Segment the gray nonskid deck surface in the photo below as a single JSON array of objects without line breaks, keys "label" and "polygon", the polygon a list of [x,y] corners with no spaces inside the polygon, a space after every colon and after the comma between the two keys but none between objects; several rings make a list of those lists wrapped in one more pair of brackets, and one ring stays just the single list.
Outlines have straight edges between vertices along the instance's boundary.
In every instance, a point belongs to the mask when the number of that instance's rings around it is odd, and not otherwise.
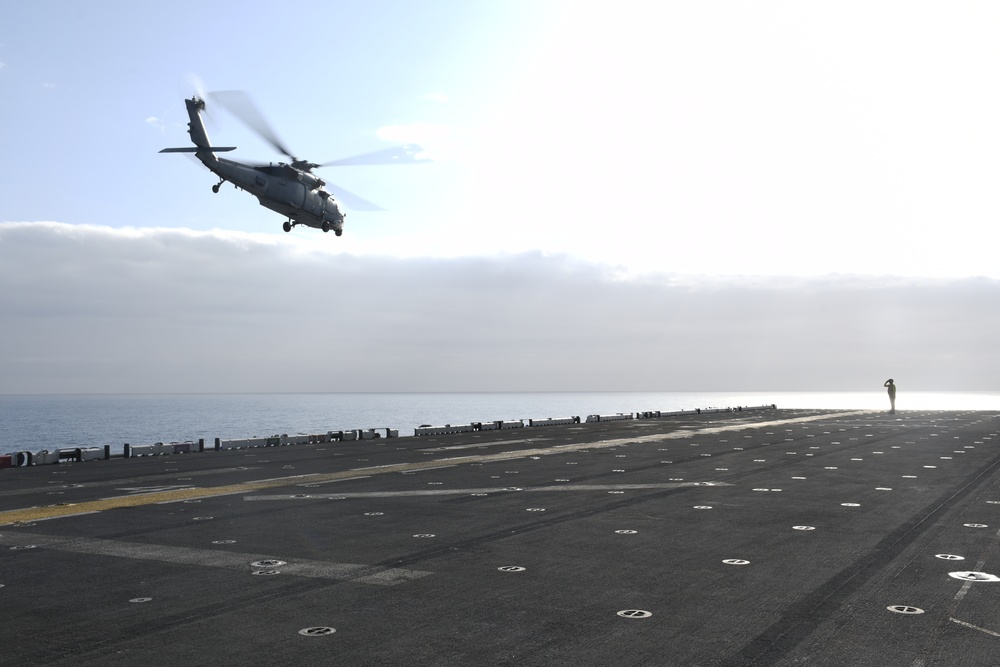
[{"label": "gray nonskid deck surface", "polygon": [[[1000,415],[994,412],[905,412],[768,410],[443,436],[334,443],[44,466],[0,471],[0,512],[39,506],[38,519],[0,526],[0,604],[3,665],[133,665],[137,664],[346,665],[996,665],[1000,654],[1000,581],[1000,520]],[[47,518],[45,506],[58,504],[75,515]]]}]

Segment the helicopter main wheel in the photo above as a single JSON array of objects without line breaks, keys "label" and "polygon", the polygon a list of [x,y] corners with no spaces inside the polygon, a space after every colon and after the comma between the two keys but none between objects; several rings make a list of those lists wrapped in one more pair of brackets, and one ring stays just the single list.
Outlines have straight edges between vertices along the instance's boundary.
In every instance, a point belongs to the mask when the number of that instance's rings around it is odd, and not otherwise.
[{"label": "helicopter main wheel", "polygon": [[212,191],[217,194],[220,190],[220,184],[217,184],[212,186]]},{"label": "helicopter main wheel", "polygon": [[330,231],[330,226],[329,222],[324,221],[322,225],[322,230],[325,234],[326,233]]},{"label": "helicopter main wheel", "polygon": [[291,231],[292,227],[291,223],[289,221],[285,221],[283,224],[283,229],[286,233]]}]

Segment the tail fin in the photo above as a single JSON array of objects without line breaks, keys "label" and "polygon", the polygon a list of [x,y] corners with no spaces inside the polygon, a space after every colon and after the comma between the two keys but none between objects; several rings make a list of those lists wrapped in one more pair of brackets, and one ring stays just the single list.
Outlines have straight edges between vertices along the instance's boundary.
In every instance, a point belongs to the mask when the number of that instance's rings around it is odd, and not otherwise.
[{"label": "tail fin", "polygon": [[215,147],[211,146],[207,147],[196,147],[180,147],[166,148],[159,151],[159,153],[195,153],[204,151],[205,152],[226,152],[234,150],[237,147]]},{"label": "tail fin", "polygon": [[213,153],[231,151],[236,147],[212,147],[208,137],[200,113],[205,107],[205,101],[195,95],[190,99],[184,99],[190,119],[188,132],[195,147],[173,148],[162,149],[159,153],[204,153],[198,157],[204,159],[215,160]]}]

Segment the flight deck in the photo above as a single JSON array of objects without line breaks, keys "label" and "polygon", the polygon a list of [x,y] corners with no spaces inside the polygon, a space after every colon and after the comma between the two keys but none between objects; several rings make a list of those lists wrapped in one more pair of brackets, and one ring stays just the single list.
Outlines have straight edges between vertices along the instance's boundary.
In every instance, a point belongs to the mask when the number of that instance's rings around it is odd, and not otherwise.
[{"label": "flight deck", "polygon": [[897,665],[912,667],[1000,664],[1000,413],[992,412],[759,409],[345,441],[318,442],[0,469],[0,665],[20,665],[594,665],[690,666]]}]

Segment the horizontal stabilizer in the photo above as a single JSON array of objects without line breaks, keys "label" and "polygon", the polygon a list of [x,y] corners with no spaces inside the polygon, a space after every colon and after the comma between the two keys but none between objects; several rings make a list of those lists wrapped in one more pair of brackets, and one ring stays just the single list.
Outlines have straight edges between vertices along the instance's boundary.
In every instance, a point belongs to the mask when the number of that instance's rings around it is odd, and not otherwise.
[{"label": "horizontal stabilizer", "polygon": [[236,147],[217,147],[214,146],[210,147],[190,147],[168,148],[163,149],[158,153],[194,153],[202,151],[211,152],[228,152],[236,149]]}]

